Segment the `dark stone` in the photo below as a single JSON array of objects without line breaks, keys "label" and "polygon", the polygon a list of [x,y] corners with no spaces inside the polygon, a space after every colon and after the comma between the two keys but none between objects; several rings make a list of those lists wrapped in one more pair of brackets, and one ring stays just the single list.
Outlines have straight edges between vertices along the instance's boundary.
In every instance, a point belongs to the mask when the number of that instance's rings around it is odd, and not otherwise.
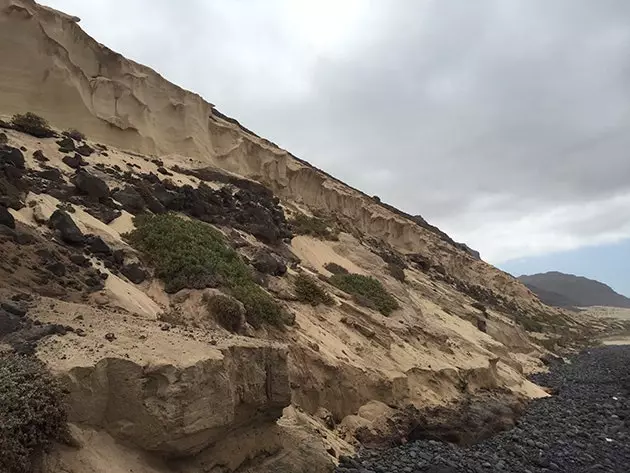
[{"label": "dark stone", "polygon": [[110,192],[108,187],[104,180],[92,175],[81,168],[71,180],[79,192],[88,196],[96,200],[104,199],[110,196]]},{"label": "dark stone", "polygon": [[6,134],[7,133],[1,132],[0,135],[0,145],[4,145],[8,143],[8,138]]},{"label": "dark stone", "polygon": [[147,275],[146,271],[137,263],[132,263],[123,265],[121,269],[121,273],[128,279],[135,284],[140,284],[146,279]]},{"label": "dark stone", "polygon": [[116,338],[115,334],[110,332],[105,335],[105,339],[110,342],[114,341]]},{"label": "dark stone", "polygon": [[83,166],[87,166],[88,164],[83,158],[81,155],[75,153],[73,156],[65,156],[62,158],[62,162],[71,168],[75,169],[75,170],[80,168]]},{"label": "dark stone", "polygon": [[112,197],[122,205],[123,209],[135,215],[143,211],[146,205],[142,195],[131,186],[127,186],[120,190],[119,190],[112,194]]},{"label": "dark stone", "polygon": [[33,158],[38,161],[41,162],[48,162],[49,160],[43,153],[41,150],[36,150],[33,154]]},{"label": "dark stone", "polygon": [[64,264],[60,262],[53,262],[47,265],[46,264],[46,269],[56,276],[61,277],[65,276],[66,272],[66,268]]},{"label": "dark stone", "polygon": [[1,205],[0,206],[0,226],[5,226],[11,229],[15,229],[15,220],[13,216],[8,210],[7,208]]},{"label": "dark stone", "polygon": [[113,259],[115,264],[118,265],[122,265],[124,262],[125,255],[124,250],[120,249],[113,251]]},{"label": "dark stone", "polygon": [[287,270],[286,265],[269,252],[264,250],[260,250],[255,255],[252,264],[255,269],[262,273],[277,276],[281,276],[285,274]]},{"label": "dark stone", "polygon": [[89,146],[90,145],[84,144],[76,148],[76,151],[80,154],[86,157],[87,157],[94,153],[94,149]]},{"label": "dark stone", "polygon": [[27,314],[27,310],[22,307],[12,303],[8,302],[3,302],[1,303],[0,304],[0,309],[1,309],[11,314],[15,315],[19,317],[23,317]]},{"label": "dark stone", "polygon": [[157,171],[161,174],[169,176],[170,176],[174,175],[165,168],[161,166],[157,168]]},{"label": "dark stone", "polygon": [[86,208],[86,212],[101,221],[107,224],[111,223],[114,220],[123,214],[118,210],[113,209],[105,205],[101,204],[97,204],[95,205],[91,205]]},{"label": "dark stone", "polygon": [[485,319],[478,317],[476,320],[476,324],[478,329],[483,332],[486,333],[487,333],[487,322]]},{"label": "dark stone", "polygon": [[69,214],[61,210],[56,210],[51,216],[49,222],[49,226],[60,234],[61,238],[63,241],[72,245],[80,245],[84,243],[84,236]]},{"label": "dark stone", "polygon": [[26,246],[34,244],[37,240],[33,234],[26,232],[16,232],[16,234],[14,240],[18,245]]},{"label": "dark stone", "polygon": [[55,143],[59,146],[61,152],[65,153],[70,152],[75,150],[75,144],[72,138],[68,137],[69,136],[64,136],[59,140]]},{"label": "dark stone", "polygon": [[89,259],[82,255],[77,253],[73,253],[75,254],[71,254],[69,258],[71,262],[77,265],[82,267],[86,267],[90,266],[90,262]]},{"label": "dark stone", "polygon": [[111,255],[112,251],[105,241],[101,237],[97,236],[91,236],[86,237],[86,244],[87,248],[91,253],[99,255]]},{"label": "dark stone", "polygon": [[0,165],[8,163],[19,169],[25,169],[25,161],[23,153],[20,149],[9,146],[0,146]]},{"label": "dark stone", "polygon": [[50,181],[61,181],[62,179],[62,173],[56,168],[47,168],[45,169],[37,172],[36,175],[41,178]]}]

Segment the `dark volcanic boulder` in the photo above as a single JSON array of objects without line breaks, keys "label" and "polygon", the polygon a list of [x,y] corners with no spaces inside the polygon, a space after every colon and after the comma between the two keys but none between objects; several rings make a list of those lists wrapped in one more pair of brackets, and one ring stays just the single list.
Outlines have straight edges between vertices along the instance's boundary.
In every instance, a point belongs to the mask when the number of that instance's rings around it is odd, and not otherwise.
[{"label": "dark volcanic boulder", "polygon": [[142,195],[134,188],[130,186],[127,186],[117,191],[111,196],[122,205],[123,209],[129,212],[129,213],[136,214],[144,210],[145,206],[146,205]]},{"label": "dark volcanic boulder", "polygon": [[64,153],[70,152],[75,150],[75,144],[72,138],[66,136],[56,142],[59,147],[59,150]]},{"label": "dark volcanic boulder", "polygon": [[287,270],[287,266],[268,251],[260,250],[255,254],[252,264],[255,269],[262,273],[277,276],[281,276],[285,274]]},{"label": "dark volcanic boulder", "polygon": [[83,166],[87,166],[88,164],[83,158],[80,154],[75,153],[73,156],[64,156],[62,159],[63,163],[70,167],[74,169],[78,169]]},{"label": "dark volcanic boulder", "polygon": [[0,225],[3,225],[12,229],[16,228],[15,227],[15,221],[13,215],[9,212],[7,208],[1,205],[0,206]]},{"label": "dark volcanic boulder", "polygon": [[84,144],[76,148],[77,153],[78,153],[86,157],[90,156],[94,151],[95,150],[86,144]]},{"label": "dark volcanic boulder", "polygon": [[105,181],[91,174],[84,170],[79,170],[71,180],[79,192],[97,200],[105,199],[110,196],[110,191]]},{"label": "dark volcanic boulder", "polygon": [[60,210],[56,210],[51,216],[49,222],[50,227],[59,232],[62,240],[67,243],[74,245],[79,245],[83,244],[85,239],[81,231],[67,212]]},{"label": "dark volcanic boulder", "polygon": [[23,153],[20,149],[7,146],[0,146],[0,165],[7,163],[12,165],[19,169],[25,169],[25,161]]},{"label": "dark volcanic boulder", "polygon": [[99,236],[89,235],[91,236],[86,237],[86,244],[87,248],[91,253],[99,255],[111,255],[112,251],[105,241]]},{"label": "dark volcanic boulder", "polygon": [[146,279],[147,275],[146,271],[137,263],[125,264],[121,269],[121,273],[128,279],[135,284],[140,284]]},{"label": "dark volcanic boulder", "polygon": [[33,154],[33,158],[38,161],[41,162],[46,162],[50,160],[45,156],[41,150],[36,150]]}]

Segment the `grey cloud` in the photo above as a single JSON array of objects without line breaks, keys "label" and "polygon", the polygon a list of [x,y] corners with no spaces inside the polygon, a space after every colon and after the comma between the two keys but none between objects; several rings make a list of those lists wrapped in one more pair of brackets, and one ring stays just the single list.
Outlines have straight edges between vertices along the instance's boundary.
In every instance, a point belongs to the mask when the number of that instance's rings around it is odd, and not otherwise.
[{"label": "grey cloud", "polygon": [[[283,1],[189,2],[186,7],[171,1],[130,2],[125,18],[115,18],[110,2],[92,2],[89,8],[76,0],[52,0],[47,3],[78,11],[98,39],[152,66],[171,80],[199,92],[223,111],[305,159],[371,194],[375,194],[411,213],[418,213],[462,237],[484,225],[494,228],[564,206],[599,201],[603,204],[618,195],[630,193],[630,133],[625,132],[630,122],[630,2],[623,0],[427,0],[402,0],[377,4],[370,23],[354,37],[351,48],[341,44],[338,53],[319,56],[291,34],[280,19]],[[577,215],[562,231],[579,234],[584,229],[621,227],[624,220],[601,211],[597,218]],[[111,14],[106,25],[87,10],[100,9]],[[475,232],[482,246],[488,243]]]}]

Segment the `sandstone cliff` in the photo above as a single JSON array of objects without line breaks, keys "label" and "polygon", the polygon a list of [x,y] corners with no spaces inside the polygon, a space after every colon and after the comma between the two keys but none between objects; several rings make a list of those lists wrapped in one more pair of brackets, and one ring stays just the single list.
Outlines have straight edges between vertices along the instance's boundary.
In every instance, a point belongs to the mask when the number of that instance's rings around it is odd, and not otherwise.
[{"label": "sandstone cliff", "polygon": [[[15,113],[33,112],[49,120],[61,139],[33,137],[5,123],[6,145],[0,142],[0,190],[15,228],[0,234],[0,279],[7,292],[0,296],[27,300],[30,322],[19,322],[4,341],[16,349],[30,346],[66,385],[68,410],[77,447],[61,446],[46,459],[48,470],[74,473],[256,471],[329,471],[337,458],[359,445],[382,446],[445,430],[431,421],[433,413],[457,431],[456,441],[472,441],[488,431],[480,425],[464,426],[456,420],[461,410],[500,403],[509,415],[484,418],[483,423],[504,429],[513,422],[523,401],[547,394],[524,377],[541,366],[539,355],[587,327],[578,317],[544,305],[517,280],[478,259],[474,253],[417,217],[412,217],[361,193],[252,133],[199,97],[164,80],[160,75],[113,52],[83,33],[75,18],[25,0],[0,0],[0,113],[7,121]],[[204,301],[224,289],[219,280],[168,289],[145,256],[123,236],[134,229],[133,214],[162,214],[168,210],[214,225],[258,277],[257,284],[291,317],[285,329],[251,323],[235,335],[219,323]],[[387,315],[331,283],[330,263],[357,275],[374,277],[395,302],[397,308]],[[295,282],[300,275],[309,275],[330,294],[329,304],[307,304],[295,295]],[[335,229],[334,238],[297,233],[284,217],[311,217]],[[77,127],[86,138],[59,135]],[[52,329],[42,332],[36,322]]]}]

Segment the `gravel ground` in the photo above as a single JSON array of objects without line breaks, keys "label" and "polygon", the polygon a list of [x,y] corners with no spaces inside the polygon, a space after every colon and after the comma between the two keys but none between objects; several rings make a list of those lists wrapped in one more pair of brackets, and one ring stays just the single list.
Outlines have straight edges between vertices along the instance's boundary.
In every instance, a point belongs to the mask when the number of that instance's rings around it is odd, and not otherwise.
[{"label": "gravel ground", "polygon": [[573,358],[570,364],[556,365],[547,373],[534,376],[535,382],[558,390],[558,394],[549,398],[533,401],[514,429],[500,433],[485,441],[470,447],[461,447],[433,441],[417,441],[385,451],[364,453],[355,459],[344,458],[336,472],[341,473],[487,473],[491,472],[520,473],[555,472],[577,473],[594,472],[630,473],[630,346],[613,346],[588,350]]}]

